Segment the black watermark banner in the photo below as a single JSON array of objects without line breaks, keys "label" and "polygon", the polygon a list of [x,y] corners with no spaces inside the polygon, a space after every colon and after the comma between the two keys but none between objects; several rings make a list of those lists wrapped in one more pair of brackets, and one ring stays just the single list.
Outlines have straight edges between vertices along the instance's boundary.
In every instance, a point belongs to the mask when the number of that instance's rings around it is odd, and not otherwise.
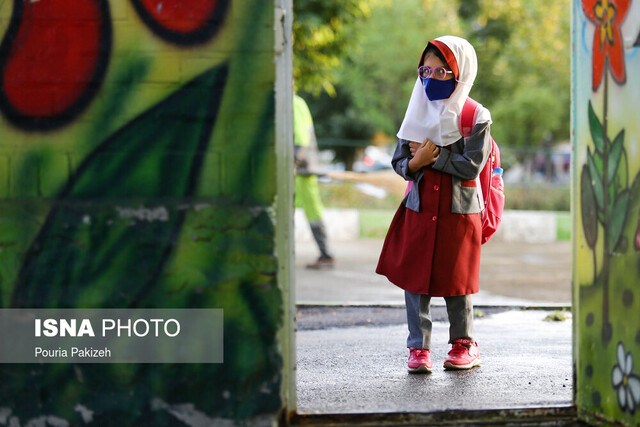
[{"label": "black watermark banner", "polygon": [[0,363],[223,363],[223,309],[0,309]]}]

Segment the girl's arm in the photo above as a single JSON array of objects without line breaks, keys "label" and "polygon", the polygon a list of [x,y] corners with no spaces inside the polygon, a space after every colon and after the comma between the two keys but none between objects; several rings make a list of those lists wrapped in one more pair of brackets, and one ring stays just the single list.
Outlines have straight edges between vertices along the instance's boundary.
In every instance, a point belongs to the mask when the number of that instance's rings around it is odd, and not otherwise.
[{"label": "girl's arm", "polygon": [[410,141],[402,139],[399,139],[393,156],[391,162],[392,166],[397,174],[404,178],[405,180],[410,181],[415,180],[416,176],[410,170],[408,164],[412,157],[410,151],[409,145]]},{"label": "girl's arm", "polygon": [[[427,139],[422,144],[418,144],[417,150],[412,150],[410,145],[412,142],[400,139],[398,143],[396,150],[392,159],[392,164],[396,172],[406,180],[416,180],[422,168],[431,165],[437,158],[440,150],[437,146]],[[412,151],[415,153],[412,155]]]},{"label": "girl's arm", "polygon": [[476,178],[484,166],[491,152],[490,122],[484,122],[475,124],[472,135],[466,139],[462,153],[457,153],[447,150],[442,150],[436,161],[432,166],[436,170],[453,175],[463,180],[471,180]]}]

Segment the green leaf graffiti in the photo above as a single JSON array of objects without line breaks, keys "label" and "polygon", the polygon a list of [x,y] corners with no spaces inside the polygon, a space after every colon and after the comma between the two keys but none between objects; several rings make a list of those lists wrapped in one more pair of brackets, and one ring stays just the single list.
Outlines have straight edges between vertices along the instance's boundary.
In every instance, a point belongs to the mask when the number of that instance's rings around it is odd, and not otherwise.
[{"label": "green leaf graffiti", "polygon": [[589,101],[588,109],[589,123],[591,134],[596,150],[600,152],[604,152],[604,143],[603,138],[602,125],[595,113],[592,106],[591,102]]},{"label": "green leaf graffiti", "polygon": [[[59,196],[24,258],[12,297],[11,307],[178,307],[185,308],[224,307],[224,364],[19,364],[0,374],[0,401],[25,413],[39,414],[52,408],[69,408],[69,402],[90,402],[96,425],[172,425],[166,414],[155,411],[150,403],[159,398],[166,402],[188,402],[205,415],[246,419],[277,411],[282,405],[280,399],[282,360],[277,348],[276,335],[282,316],[282,297],[276,283],[278,264],[274,257],[274,224],[266,203],[258,203],[249,194],[247,172],[221,176],[230,181],[228,187],[233,194],[199,196],[206,157],[223,151],[215,132],[223,125],[219,108],[230,94],[227,65],[206,71],[118,130],[87,156]],[[273,150],[274,98],[271,91],[264,98],[256,128],[226,153],[246,152],[263,160]],[[251,179],[273,176],[274,162],[264,162]],[[73,420],[73,407],[63,416]]]},{"label": "green leaf graffiti", "polygon": [[588,246],[592,249],[594,249],[598,236],[598,232],[597,209],[595,195],[588,167],[584,164],[581,174],[581,186],[582,190],[581,205],[581,212],[583,228],[585,236]]},{"label": "green leaf graffiti", "polygon": [[[612,142],[609,138],[608,133],[606,84],[603,111],[603,122],[597,117],[589,100],[588,107],[588,118],[593,147],[587,147],[587,160],[582,169],[580,180],[580,188],[583,232],[588,245],[593,252],[594,277],[591,289],[597,289],[602,292],[602,324],[601,337],[604,342],[608,342],[613,335],[612,325],[609,319],[610,309],[610,299],[609,276],[611,272],[611,259],[617,249],[623,252],[627,250],[628,244],[621,244],[623,232],[630,208],[631,194],[629,188],[627,158],[624,146],[625,129],[620,130]],[[603,245],[598,245],[598,228],[601,223],[603,230]],[[602,247],[601,262],[597,262],[596,248]]]},{"label": "green leaf graffiti", "polygon": [[625,133],[623,129],[615,138],[610,152],[607,167],[607,181],[609,182],[613,181],[616,174],[623,150],[624,144],[624,135]]},{"label": "green leaf graffiti", "polygon": [[624,148],[625,129],[620,131],[612,142],[607,138],[603,137],[603,127],[589,102],[589,121],[591,133],[596,150],[592,152],[591,148],[587,147],[587,163],[583,168],[581,175],[581,198],[583,229],[589,246],[594,251],[597,239],[597,226],[591,218],[595,218],[603,225],[607,238],[606,253],[613,253],[618,244],[626,220],[630,197],[627,175],[626,154]]},{"label": "green leaf graffiti", "polygon": [[623,228],[626,220],[630,194],[628,190],[626,190],[619,194],[615,201],[609,224],[607,226],[607,231],[609,234],[609,252],[613,253],[620,239]]},{"label": "green leaf graffiti", "polygon": [[602,212],[604,208],[604,187],[603,189],[601,174],[602,176],[602,169],[599,169],[594,158],[591,153],[589,148],[587,154],[589,171],[591,182],[595,197],[597,210],[600,212]]},{"label": "green leaf graffiti", "polygon": [[[173,241],[184,219],[184,212],[171,213],[170,208],[144,205],[146,200],[179,198],[193,194],[202,159],[202,153],[210,138],[221,97],[216,91],[203,102],[202,91],[221,89],[226,78],[226,66],[201,76],[131,122],[97,147],[86,159],[61,193],[58,204],[52,210],[26,256],[11,300],[14,307],[58,306],[63,307],[76,306],[80,297],[88,297],[82,302],[92,306],[115,307],[135,306],[157,279],[172,250]],[[112,200],[123,209],[107,209],[91,203],[98,198]],[[108,292],[101,286],[110,287],[109,283],[119,283],[127,287],[127,292]],[[92,284],[90,294],[102,299],[92,300],[86,290],[88,282]],[[164,122],[166,126],[158,127],[157,122]],[[142,215],[146,220],[136,221]]]}]

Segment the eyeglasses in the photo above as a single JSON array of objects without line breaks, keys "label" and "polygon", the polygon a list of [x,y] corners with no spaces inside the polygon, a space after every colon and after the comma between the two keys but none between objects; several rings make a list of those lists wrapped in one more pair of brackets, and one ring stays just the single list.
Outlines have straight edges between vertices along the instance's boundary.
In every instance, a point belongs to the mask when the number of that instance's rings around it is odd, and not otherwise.
[{"label": "eyeglasses", "polygon": [[417,71],[421,79],[426,79],[431,77],[437,80],[445,80],[448,73],[453,74],[453,71],[446,70],[444,67],[438,67],[432,68],[425,66],[420,66]]}]

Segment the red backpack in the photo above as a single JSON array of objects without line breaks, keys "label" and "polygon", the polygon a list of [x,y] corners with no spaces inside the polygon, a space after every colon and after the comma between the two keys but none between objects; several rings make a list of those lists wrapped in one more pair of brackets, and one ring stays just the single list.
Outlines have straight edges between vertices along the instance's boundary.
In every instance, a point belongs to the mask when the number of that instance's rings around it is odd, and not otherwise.
[{"label": "red backpack", "polygon": [[[496,142],[491,138],[492,147],[490,156],[481,172],[478,178],[480,182],[484,205],[482,212],[482,236],[481,243],[484,244],[492,237],[500,224],[504,209],[505,203],[504,185],[502,177],[502,174],[493,174],[494,168],[500,168],[501,164],[500,157],[500,151]],[[478,111],[479,103],[468,96],[463,106],[458,125],[461,135],[466,138],[471,136],[476,120]],[[407,195],[413,184],[413,181],[409,181],[405,195]]]},{"label": "red backpack", "polygon": [[[479,175],[484,205],[482,212],[482,244],[486,243],[493,235],[500,224],[504,209],[505,201],[504,185],[501,170],[499,174],[494,174],[494,168],[501,168],[500,151],[498,146],[492,136],[491,139],[492,146],[490,156]],[[459,129],[463,137],[469,137],[472,133],[476,120],[478,111],[479,103],[468,96],[463,106],[462,112],[459,117]]]}]

